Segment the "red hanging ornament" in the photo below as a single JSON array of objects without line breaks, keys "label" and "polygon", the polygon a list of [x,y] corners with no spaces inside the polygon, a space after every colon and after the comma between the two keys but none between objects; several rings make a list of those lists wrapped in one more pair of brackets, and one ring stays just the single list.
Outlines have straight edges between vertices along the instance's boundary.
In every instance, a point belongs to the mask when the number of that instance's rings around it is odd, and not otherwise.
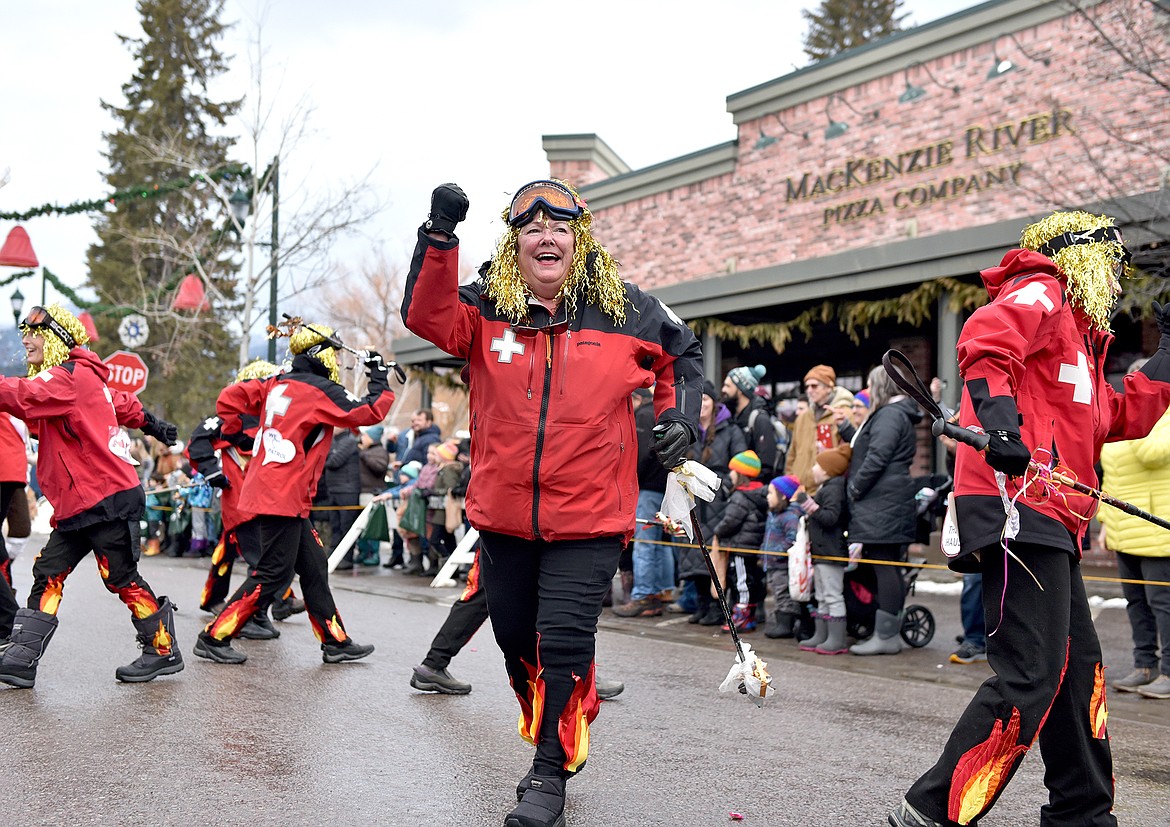
[{"label": "red hanging ornament", "polygon": [[39,262],[33,249],[27,233],[22,226],[15,226],[9,233],[3,246],[0,250],[0,265],[5,266],[29,268],[39,267]]},{"label": "red hanging ornament", "polygon": [[79,313],[77,317],[83,326],[89,338],[90,342],[96,342],[100,340],[94,320],[91,314],[87,310]]},{"label": "red hanging ornament", "polygon": [[171,310],[184,310],[205,312],[210,310],[211,306],[206,296],[205,289],[199,276],[195,274],[189,274],[181,281],[177,292],[171,304]]}]

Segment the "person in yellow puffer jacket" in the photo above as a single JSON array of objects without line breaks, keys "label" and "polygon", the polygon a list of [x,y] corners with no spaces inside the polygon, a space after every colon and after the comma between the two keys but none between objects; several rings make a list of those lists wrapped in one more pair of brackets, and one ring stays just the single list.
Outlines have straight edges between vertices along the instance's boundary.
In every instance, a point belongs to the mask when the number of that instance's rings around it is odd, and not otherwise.
[{"label": "person in yellow puffer jacket", "polygon": [[[1170,699],[1170,585],[1154,585],[1170,583],[1170,531],[1114,508],[1102,507],[1097,514],[1102,526],[1102,544],[1117,553],[1118,566],[1134,644],[1134,670],[1111,684],[1117,691],[1136,692],[1149,698]],[[1155,515],[1170,518],[1170,414],[1168,410],[1146,438],[1105,444],[1102,449],[1103,485],[1111,496],[1127,501]],[[1131,369],[1137,370],[1144,359]],[[1161,649],[1159,670],[1159,642]]]}]

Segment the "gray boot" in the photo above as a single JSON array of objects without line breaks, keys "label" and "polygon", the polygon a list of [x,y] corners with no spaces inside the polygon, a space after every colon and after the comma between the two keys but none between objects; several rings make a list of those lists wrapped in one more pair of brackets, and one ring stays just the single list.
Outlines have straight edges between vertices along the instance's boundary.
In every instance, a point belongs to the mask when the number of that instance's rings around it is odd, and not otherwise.
[{"label": "gray boot", "polygon": [[819,612],[814,612],[812,616],[814,620],[814,631],[812,636],[799,642],[799,649],[803,651],[815,651],[817,647],[824,643],[828,633],[826,619],[826,615]]},{"label": "gray boot", "polygon": [[902,648],[900,633],[902,622],[900,614],[894,615],[879,609],[876,613],[875,624],[875,633],[868,639],[849,648],[850,653],[856,655],[898,654]]},{"label": "gray boot", "polygon": [[182,657],[176,645],[173,614],[175,606],[163,595],[159,598],[160,606],[156,612],[144,618],[136,618],[132,620],[137,632],[137,639],[143,653],[132,663],[117,668],[115,674],[117,680],[124,682],[147,682],[160,675],[172,674],[183,670],[184,665]]},{"label": "gray boot", "polygon": [[825,640],[819,645],[814,648],[817,653],[830,655],[843,654],[849,650],[846,644],[846,631],[847,623],[845,617],[828,617],[826,621],[827,633]]},{"label": "gray boot", "polygon": [[0,681],[19,688],[31,688],[35,682],[37,665],[58,625],[58,618],[54,615],[27,608],[20,608],[16,613],[9,642],[0,659]]}]

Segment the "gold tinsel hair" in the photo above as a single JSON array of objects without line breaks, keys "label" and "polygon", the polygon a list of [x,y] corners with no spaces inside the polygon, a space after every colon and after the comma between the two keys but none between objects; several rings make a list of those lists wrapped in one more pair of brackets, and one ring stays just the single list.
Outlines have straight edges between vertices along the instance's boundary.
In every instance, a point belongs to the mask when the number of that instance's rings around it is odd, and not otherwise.
[{"label": "gold tinsel hair", "polygon": [[[626,314],[626,290],[618,272],[618,261],[591,235],[592,215],[573,187],[563,180],[551,179],[567,187],[584,210],[581,216],[568,222],[574,234],[574,248],[570,271],[556,298],[558,302],[565,302],[567,318],[572,318],[576,310],[577,295],[583,286],[586,302],[594,304],[618,325],[624,324]],[[497,248],[485,277],[486,295],[495,302],[499,311],[515,325],[528,317],[528,299],[532,294],[519,269],[517,255],[520,227],[507,227],[497,244]],[[595,254],[592,273],[588,272],[586,264],[590,254]],[[506,226],[510,204],[501,212]]]},{"label": "gold tinsel hair", "polygon": [[[38,327],[34,329],[22,324],[20,328],[21,335],[35,334],[43,337],[43,360],[41,366],[28,365],[28,376],[33,376],[40,372],[62,364],[68,359],[69,349],[65,343],[47,327]],[[78,347],[90,342],[84,326],[76,316],[55,302],[45,308],[49,313],[74,339]]]},{"label": "gold tinsel hair", "polygon": [[[1114,241],[1069,245],[1054,253],[1051,258],[1067,278],[1066,293],[1072,305],[1081,309],[1094,327],[1104,331],[1110,331],[1110,314],[1116,300],[1113,271],[1114,264],[1123,258],[1125,251],[1122,244]],[[1078,211],[1060,211],[1024,228],[1021,237],[1021,247],[1037,252],[1046,242],[1068,232],[1077,232],[1115,226],[1113,217]]]},{"label": "gold tinsel hair", "polygon": [[255,359],[247,365],[240,369],[237,374],[237,382],[253,379],[266,378],[270,377],[280,372],[280,367],[272,363],[262,359]]},{"label": "gold tinsel hair", "polygon": [[[319,344],[326,342],[326,336],[332,336],[334,332],[333,328],[318,324],[311,324],[314,330],[310,330],[305,326],[298,327],[289,338],[289,348],[291,353],[300,354]],[[329,371],[329,378],[335,382],[340,382],[339,369],[335,349],[330,346],[315,354],[312,358],[318,359]]]}]

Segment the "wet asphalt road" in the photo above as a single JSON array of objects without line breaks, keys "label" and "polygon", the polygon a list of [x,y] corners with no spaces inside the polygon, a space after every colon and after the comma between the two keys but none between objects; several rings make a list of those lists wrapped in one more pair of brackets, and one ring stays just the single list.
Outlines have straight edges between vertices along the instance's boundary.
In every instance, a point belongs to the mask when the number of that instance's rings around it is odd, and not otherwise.
[{"label": "wet asphalt road", "polygon": [[[475,686],[468,697],[446,697],[415,692],[407,683],[457,592],[379,568],[336,574],[333,583],[340,611],[355,640],[377,644],[377,652],[363,662],[326,666],[303,614],[279,625],[284,635],[274,642],[238,641],[250,660],[240,667],[209,663],[190,654],[197,630],[208,618],[196,606],[205,563],[156,557],[143,560],[142,571],[157,592],[173,598],[186,671],[145,684],[123,685],[113,680],[114,667],[137,656],[127,612],[102,586],[88,559],[67,581],[58,629],[31,690],[0,689],[1,756],[8,777],[2,807],[3,823],[50,825],[499,825],[512,806],[514,785],[527,769],[531,752],[515,733],[518,708],[504,677],[500,654],[486,626],[452,664],[452,672]],[[601,707],[587,769],[569,785],[569,826],[881,825],[906,788],[935,757],[953,722],[988,669],[946,663],[959,627],[957,590],[950,581],[909,600],[931,607],[939,629],[930,645],[892,657],[817,656],[755,633],[746,636],[769,664],[777,694],[762,711],[741,696],[716,691],[733,660],[728,636],[685,624],[680,616],[624,620],[604,612],[599,637],[599,673],[626,682],[626,692]],[[1119,824],[1170,826],[1170,704],[1111,692],[1109,722],[1114,752]],[[1038,752],[1029,758],[982,827],[1036,824],[1044,796]],[[1124,608],[1110,600],[1097,616],[1110,677],[1129,671],[1129,644]],[[27,595],[31,554],[15,563],[18,590]]]}]

